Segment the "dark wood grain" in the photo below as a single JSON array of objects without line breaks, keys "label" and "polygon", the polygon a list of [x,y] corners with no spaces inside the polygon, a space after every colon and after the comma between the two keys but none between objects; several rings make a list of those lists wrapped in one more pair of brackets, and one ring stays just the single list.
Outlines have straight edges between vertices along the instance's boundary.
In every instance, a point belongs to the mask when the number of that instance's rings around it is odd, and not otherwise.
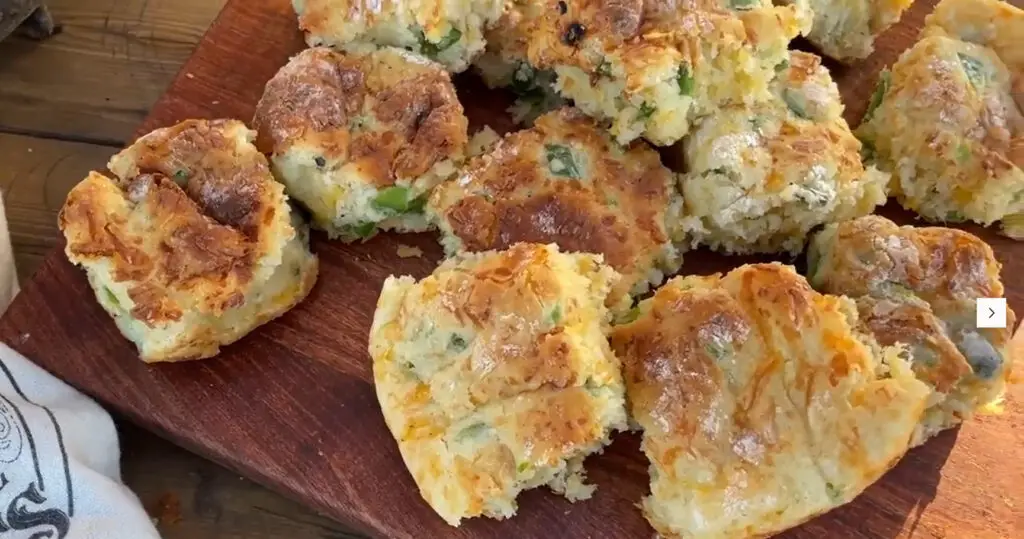
[{"label": "dark wood grain", "polygon": [[[194,363],[148,366],[138,361],[134,351],[95,302],[83,275],[54,251],[0,322],[0,338],[53,372],[147,428],[372,535],[384,537],[550,537],[555,533],[575,537],[646,537],[652,534],[634,505],[647,492],[646,464],[634,435],[620,435],[604,455],[589,460],[590,477],[600,487],[594,499],[574,505],[539,489],[522,495],[519,516],[505,522],[474,518],[459,529],[448,528],[420,499],[380,415],[371,380],[365,340],[380,284],[391,273],[427,275],[441,255],[433,236],[380,236],[362,246],[330,243],[317,234],[313,245],[322,258],[322,277],[306,303],[229,347],[216,359]],[[1014,387],[1005,416],[983,418],[914,450],[889,474],[852,503],[786,534],[790,538],[858,538],[895,537],[995,539],[1024,537],[1024,388]],[[192,117],[250,117],[264,83],[300,46],[288,0],[231,1],[144,125],[143,131]],[[835,70],[852,115],[860,115],[880,65],[891,62],[911,41],[930,2],[919,2],[903,24],[891,32],[872,61]],[[1024,246],[979,228],[969,228],[992,243],[1002,263],[1011,307],[1024,314]],[[688,254],[684,272],[705,273],[726,269],[752,259],[716,256],[703,251]],[[494,120],[495,102],[480,98],[481,87],[463,81],[460,90],[475,121]],[[418,245],[426,254],[422,259],[397,257],[398,243]],[[889,207],[886,212],[906,223],[913,218]]]}]

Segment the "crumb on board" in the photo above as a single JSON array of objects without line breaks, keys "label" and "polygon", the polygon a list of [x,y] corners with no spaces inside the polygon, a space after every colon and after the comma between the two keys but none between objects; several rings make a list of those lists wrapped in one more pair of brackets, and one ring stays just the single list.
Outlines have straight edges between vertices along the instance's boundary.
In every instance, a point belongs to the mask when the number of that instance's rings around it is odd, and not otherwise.
[{"label": "crumb on board", "polygon": [[190,72],[185,74],[186,78],[190,79],[194,79],[194,75]]},{"label": "crumb on board", "polygon": [[423,255],[423,251],[417,247],[404,244],[398,244],[397,251],[397,255],[401,258],[421,258]]},{"label": "crumb on board", "polygon": [[182,521],[181,510],[181,504],[179,499],[174,493],[168,492],[160,497],[155,503],[147,505],[147,512],[151,517],[155,525],[162,526],[170,526],[178,523]]}]

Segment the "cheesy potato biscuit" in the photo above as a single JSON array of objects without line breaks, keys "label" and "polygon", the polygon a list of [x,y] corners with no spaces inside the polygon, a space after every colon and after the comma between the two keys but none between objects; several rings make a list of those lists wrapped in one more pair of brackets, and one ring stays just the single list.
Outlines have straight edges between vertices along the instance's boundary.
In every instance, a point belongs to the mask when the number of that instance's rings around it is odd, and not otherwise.
[{"label": "cheesy potato biscuit", "polygon": [[852,61],[866,58],[873,52],[875,39],[891,26],[899,21],[903,13],[913,4],[914,0],[783,0],[779,3],[796,5],[809,12],[813,22],[807,38],[827,56],[844,61]]},{"label": "cheesy potato biscuit", "polygon": [[934,390],[916,442],[921,442],[943,429],[951,427],[972,416],[976,411],[1000,400],[1011,374],[1013,361],[1009,354],[1015,315],[1007,306],[1007,328],[980,329],[976,327],[976,298],[1003,297],[1004,289],[999,277],[1000,267],[990,247],[979,238],[959,230],[936,227],[901,227],[882,217],[869,216],[827,227],[810,242],[808,275],[811,284],[824,292],[849,296],[857,301],[862,325],[883,345],[901,344],[912,361],[914,373]]},{"label": "cheesy potato biscuit", "polygon": [[567,251],[598,253],[624,277],[617,289],[639,293],[662,280],[665,273],[673,273],[681,266],[680,239],[674,237],[682,201],[673,183],[673,174],[661,164],[658,153],[639,140],[627,148],[617,145],[604,130],[576,109],[565,108],[540,117],[533,128],[507,135],[491,152],[472,160],[459,177],[436,188],[428,203],[427,212],[439,224],[446,253],[503,249],[518,242],[555,243]]},{"label": "cheesy potato biscuit", "polygon": [[743,266],[724,275],[676,277],[639,305],[635,320],[612,328],[611,345],[623,364],[630,414],[643,430],[642,449],[650,460],[651,495],[642,501],[642,511],[660,536],[693,539],[769,537],[852,500],[881,476],[903,455],[923,411],[928,392],[893,349],[882,351],[869,339],[856,331],[857,311],[848,298],[818,294],[790,266],[764,264]]},{"label": "cheesy potato biscuit", "polygon": [[842,115],[842,108],[837,87],[815,55],[793,51],[790,65],[782,70],[772,86],[773,100],[760,105],[728,107],[699,123],[695,131],[681,143],[688,171],[679,178],[684,198],[683,229],[695,243],[730,253],[779,252],[800,253],[811,229],[823,223],[840,221],[871,213],[876,206],[885,202],[889,177],[872,166],[865,168],[860,159],[861,143],[854,137]]},{"label": "cheesy potato biscuit", "polygon": [[466,69],[474,57],[485,48],[484,31],[500,19],[505,5],[504,0],[374,0],[291,0],[298,17],[299,26],[305,33],[309,47],[327,45],[348,50],[363,50],[379,46],[394,46],[413,51],[439,62],[452,72],[460,72]]},{"label": "cheesy potato biscuit", "polygon": [[722,105],[733,103],[752,103],[769,98],[768,87],[777,66],[786,59],[788,42],[809,24],[795,6],[774,6],[768,0],[733,0],[724,4],[718,0],[702,0],[685,4],[661,0],[652,2],[591,0],[572,2],[541,0],[527,11],[527,58],[532,68],[555,70],[557,91],[591,116],[611,123],[611,132],[621,144],[642,136],[656,145],[671,145],[689,132],[693,120],[716,112]]},{"label": "cheesy potato biscuit", "polygon": [[462,519],[481,515],[501,519],[514,515],[519,492],[544,485],[574,501],[590,497],[594,487],[584,484],[583,459],[608,444],[610,432],[627,427],[620,367],[607,342],[610,313],[605,306],[618,275],[595,255],[562,253],[553,245],[518,244],[507,250],[470,254],[443,262],[430,276],[418,282],[410,277],[389,277],[383,285],[369,337],[375,385],[384,418],[425,501],[449,524],[457,527]]},{"label": "cheesy potato biscuit", "polygon": [[930,35],[903,54],[890,71],[883,72],[865,119],[856,132],[882,168],[892,172],[892,191],[902,205],[933,222],[975,221],[987,226],[1002,220],[1004,232],[1011,237],[1024,238],[1024,118],[1021,108],[1022,94],[1015,95],[1014,83],[1024,89],[1019,73],[1014,74],[993,50],[985,46],[940,35]]},{"label": "cheesy potato biscuit", "polygon": [[260,147],[269,152],[276,177],[285,184],[289,195],[309,208],[315,225],[334,237],[349,241],[369,238],[379,229],[392,229],[406,232],[424,231],[428,226],[422,210],[426,197],[435,185],[454,174],[465,158],[468,123],[448,74],[437,64],[393,47],[364,53],[339,53],[326,48],[310,48],[298,54],[271,79],[257,107],[254,124],[260,135]]},{"label": "cheesy potato biscuit", "polygon": [[309,250],[307,230],[288,205],[282,186],[273,180],[266,158],[251,144],[256,134],[235,120],[203,121],[193,120],[152,132],[112,158],[108,166],[115,178],[94,172],[72,189],[59,216],[59,225],[67,241],[65,252],[70,262],[83,266],[100,305],[112,316],[123,335],[137,345],[141,358],[147,362],[208,358],[261,324],[281,315],[306,297],[317,278],[318,260]]}]

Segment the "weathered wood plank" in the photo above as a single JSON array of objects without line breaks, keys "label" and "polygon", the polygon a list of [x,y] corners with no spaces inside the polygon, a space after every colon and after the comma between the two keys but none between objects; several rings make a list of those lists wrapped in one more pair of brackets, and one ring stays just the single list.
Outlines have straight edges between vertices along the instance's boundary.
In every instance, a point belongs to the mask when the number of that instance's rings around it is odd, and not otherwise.
[{"label": "weathered wood plank", "polygon": [[44,134],[48,136],[113,144],[119,144],[128,138],[173,78],[223,4],[223,0],[51,0],[48,4],[54,16],[63,27],[62,33],[43,41],[14,37],[0,43],[0,113],[0,131]]},{"label": "weathered wood plank", "polygon": [[349,532],[336,522],[319,515],[297,503],[286,499],[220,466],[177,447],[139,428],[122,421],[119,425],[123,459],[122,475],[127,485],[134,490],[154,518],[158,520],[157,525],[163,539],[348,539],[362,537]]},{"label": "weathered wood plank", "polygon": [[[9,228],[20,280],[24,282],[32,275],[45,255],[53,249],[58,239],[56,216],[69,190],[91,170],[104,168],[107,160],[115,149],[109,147],[5,134],[0,133],[0,187],[3,191]],[[7,104],[0,98],[0,110]]]}]

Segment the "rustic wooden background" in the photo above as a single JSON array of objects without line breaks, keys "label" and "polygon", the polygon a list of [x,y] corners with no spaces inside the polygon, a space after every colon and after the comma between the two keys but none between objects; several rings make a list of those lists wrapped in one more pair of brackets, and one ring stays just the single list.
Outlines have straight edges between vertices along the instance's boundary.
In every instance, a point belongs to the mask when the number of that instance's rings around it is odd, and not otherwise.
[{"label": "rustic wooden background", "polygon": [[[221,8],[225,0],[47,0],[63,32],[45,42],[35,42],[13,37],[0,43],[0,188],[3,192],[20,280],[26,281],[57,241],[56,215],[69,189],[91,169],[100,168],[129,138],[178,71]],[[124,479],[148,507],[165,539],[259,538],[336,539],[359,537],[341,526],[204,459],[191,454],[136,427],[119,420],[122,438]]]}]

